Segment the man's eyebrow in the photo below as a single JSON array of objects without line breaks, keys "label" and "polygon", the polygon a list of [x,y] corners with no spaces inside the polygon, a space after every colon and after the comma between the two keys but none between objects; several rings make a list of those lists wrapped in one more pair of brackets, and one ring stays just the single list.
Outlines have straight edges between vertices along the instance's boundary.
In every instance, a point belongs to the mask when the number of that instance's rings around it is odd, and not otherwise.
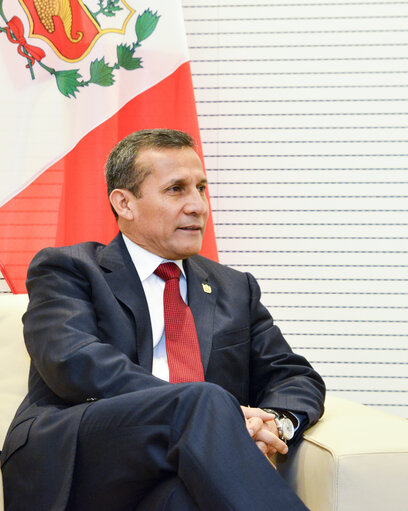
[{"label": "man's eyebrow", "polygon": [[181,185],[185,183],[186,181],[186,179],[184,178],[171,178],[165,185],[165,187],[170,187],[176,185]]},{"label": "man's eyebrow", "polygon": [[[184,178],[174,178],[172,179],[166,183],[165,187],[170,187],[176,185],[182,185],[186,183],[188,179]],[[207,178],[203,178],[196,184],[199,185],[208,184],[208,182]]]}]

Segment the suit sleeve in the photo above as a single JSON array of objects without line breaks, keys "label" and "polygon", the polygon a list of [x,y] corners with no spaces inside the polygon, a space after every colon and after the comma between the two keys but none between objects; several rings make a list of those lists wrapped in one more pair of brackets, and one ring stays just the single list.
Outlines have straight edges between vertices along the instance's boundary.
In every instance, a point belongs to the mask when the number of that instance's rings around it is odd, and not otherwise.
[{"label": "suit sleeve", "polygon": [[305,358],[293,352],[267,310],[260,302],[260,287],[251,275],[247,274],[251,296],[250,312],[251,318],[251,348],[250,371],[250,397],[252,406],[292,411],[307,416],[308,420],[305,426],[315,423],[323,413],[324,408],[325,386],[322,379]]},{"label": "suit sleeve", "polygon": [[25,342],[34,367],[50,390],[66,403],[77,404],[92,399],[106,398],[125,393],[155,386],[168,385],[135,363],[125,354],[108,342],[102,342],[98,335],[98,321],[92,301],[92,295],[95,291],[82,271],[76,265],[72,256],[58,249],[44,249],[34,259],[28,271],[27,286],[30,298],[29,307],[23,318]]}]

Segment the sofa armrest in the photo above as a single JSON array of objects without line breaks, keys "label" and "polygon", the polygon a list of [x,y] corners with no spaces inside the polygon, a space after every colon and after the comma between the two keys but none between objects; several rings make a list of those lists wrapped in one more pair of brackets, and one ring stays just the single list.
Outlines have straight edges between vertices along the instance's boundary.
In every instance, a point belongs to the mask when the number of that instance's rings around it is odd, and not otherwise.
[{"label": "sofa armrest", "polygon": [[28,301],[27,295],[6,295],[0,295],[0,450],[2,447],[7,430],[15,414],[17,408],[23,399],[27,391],[27,387],[29,370],[29,357],[25,347],[23,336],[23,327],[21,318],[27,307]]},{"label": "sofa armrest", "polygon": [[408,421],[398,417],[383,413],[373,408],[345,400],[329,394],[326,400],[326,410],[321,420],[315,425],[304,433],[304,439],[298,446],[291,448],[288,456],[277,456],[276,461],[278,470],[283,477],[312,511],[369,511],[384,509],[399,511],[408,510]]}]

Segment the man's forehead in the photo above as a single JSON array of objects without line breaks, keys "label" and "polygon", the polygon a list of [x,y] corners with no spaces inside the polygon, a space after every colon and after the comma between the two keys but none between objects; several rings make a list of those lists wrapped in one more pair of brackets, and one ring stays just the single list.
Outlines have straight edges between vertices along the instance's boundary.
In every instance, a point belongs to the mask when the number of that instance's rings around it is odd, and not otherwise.
[{"label": "man's forehead", "polygon": [[149,174],[155,174],[164,178],[172,179],[176,180],[185,179],[191,170],[198,174],[196,178],[205,180],[205,174],[199,157],[193,148],[187,146],[180,148],[147,148],[140,151],[136,159],[136,164],[149,171]]},{"label": "man's forehead", "polygon": [[197,154],[193,147],[187,146],[183,146],[181,147],[145,147],[140,149],[136,157],[136,160],[149,159],[173,159],[178,157],[183,154],[189,154],[197,156],[199,158]]}]

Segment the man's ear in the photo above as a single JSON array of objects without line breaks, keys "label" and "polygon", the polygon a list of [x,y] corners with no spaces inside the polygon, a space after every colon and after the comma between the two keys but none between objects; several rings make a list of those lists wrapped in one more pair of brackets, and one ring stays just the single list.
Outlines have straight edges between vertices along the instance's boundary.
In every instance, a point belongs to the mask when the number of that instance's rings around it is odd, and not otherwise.
[{"label": "man's ear", "polygon": [[112,205],[118,215],[118,217],[131,222],[134,218],[134,202],[136,199],[134,195],[129,190],[125,189],[114,189],[110,194],[109,198]]}]

